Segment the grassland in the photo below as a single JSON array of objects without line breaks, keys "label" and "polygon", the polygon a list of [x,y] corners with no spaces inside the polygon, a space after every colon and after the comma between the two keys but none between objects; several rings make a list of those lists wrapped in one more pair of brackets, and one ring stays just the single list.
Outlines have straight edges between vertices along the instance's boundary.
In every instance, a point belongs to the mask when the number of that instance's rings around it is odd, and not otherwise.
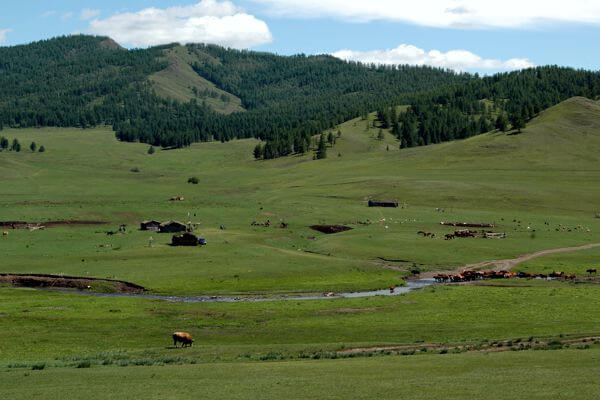
[{"label": "grassland", "polygon": [[30,371],[13,370],[0,373],[0,383],[7,398],[15,399],[47,398],[51,394],[57,398],[90,399],[127,398],[162,399],[167,398],[190,399],[202,398],[221,399],[242,399],[259,397],[263,399],[304,399],[308,398],[331,399],[345,398],[362,399],[485,399],[496,400],[561,398],[566,399],[591,400],[597,398],[597,376],[600,371],[600,350],[563,350],[548,352],[520,352],[516,353],[427,355],[404,358],[392,357],[365,359],[289,362],[222,364],[150,367],[106,368]]},{"label": "grassland", "polygon": [[[197,54],[192,52],[183,46],[176,46],[166,50],[165,51],[164,59],[168,64],[167,68],[150,76],[149,79],[153,84],[153,88],[157,95],[167,98],[185,102],[195,99],[200,102],[205,101],[213,109],[218,112],[226,114],[237,112],[244,111],[239,98],[218,88],[211,82],[201,77],[192,69],[191,65],[195,62],[202,61]],[[208,94],[203,95],[204,91]]]},{"label": "grassland", "polygon": [[[60,273],[122,279],[138,283],[156,292],[181,294],[298,292],[373,289],[400,283],[414,263],[423,270],[451,269],[468,263],[505,258],[544,249],[600,242],[600,219],[594,218],[600,189],[597,178],[600,106],[594,102],[576,98],[547,111],[520,135],[491,133],[463,141],[401,151],[391,134],[379,141],[370,121],[353,120],[340,126],[342,134],[326,160],[312,161],[312,154],[269,161],[255,161],[250,154],[255,141],[197,144],[188,149],[163,151],[148,156],[145,144],[117,143],[109,129],[80,130],[58,129],[4,131],[3,135],[47,145],[47,153],[0,153],[0,172],[4,178],[0,198],[0,220],[39,221],[73,219],[108,220],[108,226],[59,228],[33,232],[18,230],[1,239],[7,259],[2,269],[7,272]],[[210,246],[200,249],[170,248],[170,237],[136,231],[138,222],[152,218],[197,222],[199,233],[207,238]],[[442,235],[452,230],[439,225],[440,220],[494,222],[509,236],[504,240],[441,240]],[[307,226],[320,223],[350,225],[354,230],[328,237],[310,230]],[[397,198],[404,207],[396,209],[371,209],[365,206],[367,198]],[[130,229],[126,235],[105,236],[104,231],[116,229],[119,223],[127,223]],[[415,233],[420,230],[435,232],[437,239],[423,239]],[[274,222],[270,228],[249,226],[253,220]],[[198,176],[199,185],[186,184],[189,176]],[[184,202],[168,202],[176,194],[186,197]],[[278,227],[280,220],[290,224],[285,230]],[[152,235],[155,247],[148,247]]]},{"label": "grassland", "polygon": [[[436,287],[393,298],[373,298],[313,301],[275,301],[252,303],[174,303],[143,299],[96,297],[21,289],[0,289],[0,297],[3,307],[0,322],[0,341],[13,344],[0,348],[0,363],[48,361],[70,357],[103,359],[100,353],[121,351],[126,359],[156,359],[176,355],[191,357],[200,362],[219,360],[234,361],[271,352],[279,353],[284,357],[297,357],[300,352],[333,351],[351,347],[430,343],[446,344],[457,343],[467,344],[532,337],[582,337],[599,335],[600,313],[600,288],[595,285],[533,282],[528,284],[493,287],[481,286]],[[170,333],[176,330],[190,331],[196,339],[196,344],[183,352],[171,348]]]},{"label": "grassland", "polygon": [[[9,235],[0,237],[1,272],[62,274],[113,278],[136,282],[159,294],[261,294],[377,289],[401,283],[415,266],[424,271],[442,270],[487,260],[505,259],[540,250],[600,242],[600,220],[597,214],[600,131],[600,103],[574,98],[543,113],[519,135],[491,133],[463,141],[401,151],[389,132],[379,141],[372,116],[340,125],[340,136],[325,160],[314,161],[311,154],[268,161],[252,160],[253,140],[196,144],[184,150],[163,150],[149,156],[146,144],[118,143],[109,128],[4,130],[0,135],[19,138],[25,150],[31,140],[46,147],[46,153],[0,152],[0,221],[96,220],[107,224],[90,226],[65,226],[36,231],[7,229]],[[409,356],[299,361],[352,348],[388,346],[474,346],[502,341],[564,340],[600,335],[600,287],[593,281],[583,284],[529,280],[514,280],[477,285],[432,287],[398,297],[249,303],[175,303],[139,298],[107,297],[0,287],[0,344],[0,383],[2,394],[12,398],[62,397],[247,398],[259,392],[262,398],[352,398],[484,399],[541,398],[592,399],[595,395],[594,377],[598,372],[598,347],[568,350],[434,354],[430,351]],[[209,245],[202,248],[169,247],[170,236],[136,230],[140,220],[148,219],[192,221]],[[536,272],[559,270],[580,275],[598,262],[599,249],[532,259],[516,268]],[[442,236],[454,229],[439,225],[441,221],[494,222],[509,237],[501,240],[467,239],[444,241]],[[173,349],[169,334],[174,330],[190,331],[197,341],[191,349]],[[346,224],[354,229],[337,235],[323,235],[308,228],[314,224]],[[368,198],[399,200],[399,209],[367,208]],[[129,225],[126,234],[108,235],[122,223]],[[119,394],[111,389],[126,378],[129,383]],[[271,227],[250,226],[251,221],[272,221]],[[419,229],[437,234],[435,239],[421,238]],[[191,175],[200,178],[197,185],[185,183]],[[168,201],[173,196],[184,196],[184,202]]]}]

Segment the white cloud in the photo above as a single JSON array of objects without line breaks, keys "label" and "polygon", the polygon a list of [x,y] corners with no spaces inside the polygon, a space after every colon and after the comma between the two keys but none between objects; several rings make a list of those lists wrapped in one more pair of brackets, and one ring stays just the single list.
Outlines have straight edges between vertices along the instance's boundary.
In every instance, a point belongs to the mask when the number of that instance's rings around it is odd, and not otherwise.
[{"label": "white cloud", "polygon": [[57,12],[53,10],[49,11],[47,11],[42,14],[42,18],[48,18],[57,14]]},{"label": "white cloud", "polygon": [[12,31],[11,29],[0,29],[0,44],[2,44],[6,39],[6,34]]},{"label": "white cloud", "polygon": [[93,9],[85,8],[87,9],[82,10],[80,14],[80,19],[83,20],[89,20],[95,18],[99,16],[101,12],[97,9]]},{"label": "white cloud", "polygon": [[457,71],[472,70],[491,70],[495,71],[506,70],[515,70],[535,66],[527,59],[516,58],[507,60],[487,59],[481,57],[469,51],[463,50],[452,50],[445,53],[437,50],[426,51],[413,45],[403,44],[393,49],[366,51],[365,52],[348,50],[340,50],[331,55],[341,59],[366,63],[385,64],[389,65],[394,64],[424,65],[452,69]]},{"label": "white cloud", "polygon": [[422,0],[416,1],[378,0],[252,0],[266,6],[266,11],[276,15],[292,17],[332,17],[355,21],[397,21],[432,27],[477,28],[510,28],[527,27],[550,22],[600,24],[600,1],[594,0],[502,0]]},{"label": "white cloud", "polygon": [[61,19],[64,21],[71,19],[74,15],[74,13],[72,12],[66,12],[61,15]]},{"label": "white cloud", "polygon": [[208,0],[203,0],[193,5],[164,8],[147,8],[137,12],[131,12],[119,13],[105,19],[96,19],[90,22],[90,29],[93,33],[110,36],[119,43],[142,47],[175,42],[185,43],[196,42],[212,43],[237,48],[247,48],[273,41],[272,36],[266,23],[251,15],[245,13],[230,1]]}]

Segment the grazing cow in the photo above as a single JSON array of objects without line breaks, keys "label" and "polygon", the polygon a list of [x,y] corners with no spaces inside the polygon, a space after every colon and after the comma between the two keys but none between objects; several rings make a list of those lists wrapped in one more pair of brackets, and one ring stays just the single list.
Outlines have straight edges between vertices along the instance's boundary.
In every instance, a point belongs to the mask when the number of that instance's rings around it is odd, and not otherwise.
[{"label": "grazing cow", "polygon": [[9,233],[7,231],[3,231],[2,236],[8,236]]},{"label": "grazing cow", "polygon": [[595,268],[589,268],[591,269],[587,269],[586,272],[591,276],[593,274],[597,274],[597,269]]},{"label": "grazing cow", "polygon": [[455,238],[455,235],[451,234],[446,234],[445,236],[445,240],[451,240]]},{"label": "grazing cow", "polygon": [[172,337],[174,342],[174,346],[177,347],[177,343],[181,342],[182,343],[182,347],[191,347],[194,341],[189,333],[185,332],[173,332]]}]

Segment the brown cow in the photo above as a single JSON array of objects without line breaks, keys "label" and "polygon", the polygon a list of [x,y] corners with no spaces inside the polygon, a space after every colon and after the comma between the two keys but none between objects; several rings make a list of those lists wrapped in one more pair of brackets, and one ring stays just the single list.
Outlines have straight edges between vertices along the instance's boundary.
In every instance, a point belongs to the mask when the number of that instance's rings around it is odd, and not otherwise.
[{"label": "brown cow", "polygon": [[191,347],[194,341],[189,333],[185,332],[174,332],[172,336],[174,342],[174,346],[177,347],[177,343],[180,342],[182,343],[182,347]]}]

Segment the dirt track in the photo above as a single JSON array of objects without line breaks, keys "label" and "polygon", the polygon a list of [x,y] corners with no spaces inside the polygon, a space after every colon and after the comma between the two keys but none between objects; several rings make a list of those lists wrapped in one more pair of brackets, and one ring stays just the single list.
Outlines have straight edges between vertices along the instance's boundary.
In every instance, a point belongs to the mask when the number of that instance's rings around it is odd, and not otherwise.
[{"label": "dirt track", "polygon": [[[600,243],[594,243],[580,246],[543,250],[528,254],[521,255],[515,258],[510,259],[486,261],[478,263],[470,264],[461,267],[454,271],[454,273],[460,273],[469,270],[480,270],[484,269],[498,271],[508,271],[520,264],[529,260],[547,255],[572,252],[591,249],[593,248],[600,247]],[[429,272],[421,275],[422,278],[430,278],[439,273],[440,272]],[[444,271],[441,273],[447,273],[450,271]]]}]

